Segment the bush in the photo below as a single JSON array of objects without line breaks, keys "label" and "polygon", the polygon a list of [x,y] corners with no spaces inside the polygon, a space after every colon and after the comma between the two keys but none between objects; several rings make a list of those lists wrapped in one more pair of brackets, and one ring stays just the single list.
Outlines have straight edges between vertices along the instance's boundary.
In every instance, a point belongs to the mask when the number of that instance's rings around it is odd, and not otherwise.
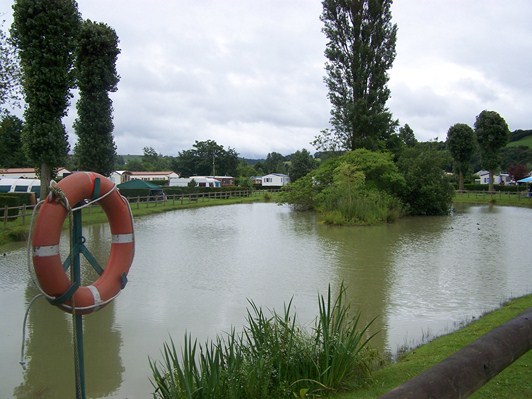
[{"label": "bush", "polygon": [[454,188],[445,174],[443,168],[443,164],[445,160],[442,155],[433,150],[422,149],[418,147],[406,149],[403,153],[398,162],[399,169],[405,178],[406,185],[400,196],[403,202],[407,207],[408,213],[414,215],[446,215],[450,212],[454,193]]},{"label": "bush", "polygon": [[363,149],[357,149],[322,163],[319,168],[285,188],[281,195],[281,202],[291,204],[297,209],[317,209],[323,213],[323,218],[327,223],[336,224],[372,224],[380,222],[386,222],[394,220],[402,214],[402,205],[396,194],[404,189],[405,181],[394,163],[391,154],[384,152],[374,152]]},{"label": "bush", "polygon": [[308,174],[295,182],[283,187],[279,196],[279,203],[292,205],[296,209],[302,211],[311,210],[315,208],[316,204],[316,196],[318,192],[318,189],[314,183],[312,174]]},{"label": "bush", "polygon": [[373,336],[368,336],[368,324],[361,329],[359,325],[359,314],[351,315],[349,307],[345,302],[345,289],[343,284],[338,295],[334,300],[329,287],[327,298],[319,296],[319,315],[310,333],[296,325],[296,315],[291,310],[291,302],[286,306],[282,315],[275,312],[269,317],[251,301],[247,316],[247,324],[240,335],[233,330],[225,336],[201,346],[187,334],[184,340],[184,346],[179,356],[172,341],[164,346],[162,363],[149,361],[153,375],[154,397],[171,399],[236,398],[286,398],[303,397],[322,392],[334,392],[350,389],[369,378],[372,352],[367,345]]}]

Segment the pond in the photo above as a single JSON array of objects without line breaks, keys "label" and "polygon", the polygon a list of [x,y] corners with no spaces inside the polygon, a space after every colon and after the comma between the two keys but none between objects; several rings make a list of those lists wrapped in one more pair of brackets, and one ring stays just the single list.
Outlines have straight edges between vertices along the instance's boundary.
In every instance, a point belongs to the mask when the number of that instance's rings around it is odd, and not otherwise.
[{"label": "pond", "polygon": [[[380,330],[373,345],[394,354],[401,346],[417,344],[425,337],[452,331],[461,323],[499,306],[505,299],[532,292],[529,240],[532,223],[532,210],[508,207],[462,206],[449,217],[404,218],[393,224],[367,227],[334,227],[318,224],[313,214],[293,212],[290,208],[266,203],[258,203],[175,211],[136,220],[136,252],[127,287],[115,301],[99,312],[84,317],[87,398],[146,398],[151,396],[149,359],[160,360],[163,344],[171,339],[180,347],[186,332],[201,342],[243,325],[250,300],[262,308],[280,311],[291,299],[300,324],[311,329],[318,309],[318,294],[326,294],[329,285],[336,294],[342,282],[347,288],[347,296],[354,310],[360,310],[365,321],[375,318],[374,331]],[[29,313],[26,337],[27,370],[23,371],[19,364],[22,338],[22,323],[26,306],[37,293],[30,282],[25,247],[0,255],[0,300],[3,305],[0,326],[0,398],[61,398],[74,396],[74,389],[71,317],[41,299],[37,300]],[[110,233],[106,224],[84,228],[90,251],[101,259],[109,248]],[[95,278],[88,272],[86,279]]]}]

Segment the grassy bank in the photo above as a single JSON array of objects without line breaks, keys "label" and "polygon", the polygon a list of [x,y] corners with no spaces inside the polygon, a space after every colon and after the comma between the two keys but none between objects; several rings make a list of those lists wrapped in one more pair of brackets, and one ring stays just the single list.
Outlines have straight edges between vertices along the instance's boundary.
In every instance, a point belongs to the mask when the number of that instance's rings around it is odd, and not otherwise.
[{"label": "grassy bank", "polygon": [[453,203],[478,204],[488,204],[506,206],[512,206],[532,208],[532,198],[527,197],[520,195],[515,194],[517,193],[499,192],[494,194],[490,194],[486,192],[467,192],[463,193],[456,193],[453,199]]},{"label": "grassy bank", "polygon": [[[389,365],[375,372],[371,384],[362,389],[339,395],[334,396],[335,399],[372,399],[380,396],[426,370],[495,328],[514,318],[532,306],[532,294],[524,297],[512,300],[505,304],[499,309],[489,313],[469,324],[456,332],[437,338],[430,342],[405,354],[397,363]],[[532,351],[529,351],[474,394],[470,398],[496,398],[500,399],[509,398],[532,398]]]},{"label": "grassy bank", "polygon": [[[249,197],[240,197],[224,199],[203,198],[193,201],[186,199],[184,201],[176,200],[175,201],[169,200],[165,202],[144,202],[131,204],[132,211],[135,218],[164,212],[173,210],[242,203],[247,203],[261,201],[269,201],[276,202],[278,194],[274,193],[261,193],[255,193]],[[496,205],[525,207],[532,208],[532,198],[522,197],[505,193],[490,194],[477,192],[475,193],[457,193],[453,200],[455,203],[478,204],[489,204]],[[9,244],[26,241],[28,234],[28,229],[30,222],[29,214],[24,223],[19,219],[0,224],[0,250],[9,250]],[[99,207],[95,206],[84,210],[83,217],[84,224],[105,223],[107,219]]]},{"label": "grassy bank", "polygon": [[[176,210],[203,207],[247,203],[263,201],[275,201],[275,194],[264,194],[263,192],[254,194],[249,197],[231,197],[226,199],[202,198],[193,201],[188,199],[180,200],[170,200],[163,202],[134,202],[130,204],[132,212],[134,218]],[[0,224],[0,251],[4,251],[9,250],[9,244],[26,241],[28,236],[31,215],[28,215],[23,223],[21,218],[10,222]],[[108,222],[102,209],[98,205],[83,209],[83,222],[85,225]]]}]

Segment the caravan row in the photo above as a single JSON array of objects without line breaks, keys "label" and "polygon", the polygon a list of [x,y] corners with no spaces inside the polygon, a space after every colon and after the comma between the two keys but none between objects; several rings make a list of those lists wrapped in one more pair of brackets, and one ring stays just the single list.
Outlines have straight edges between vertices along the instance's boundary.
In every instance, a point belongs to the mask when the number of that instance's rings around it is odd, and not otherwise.
[{"label": "caravan row", "polygon": [[0,178],[0,193],[19,192],[27,193],[31,192],[35,193],[36,197],[39,198],[40,194],[40,179],[32,179],[20,178],[16,179],[10,178]]}]

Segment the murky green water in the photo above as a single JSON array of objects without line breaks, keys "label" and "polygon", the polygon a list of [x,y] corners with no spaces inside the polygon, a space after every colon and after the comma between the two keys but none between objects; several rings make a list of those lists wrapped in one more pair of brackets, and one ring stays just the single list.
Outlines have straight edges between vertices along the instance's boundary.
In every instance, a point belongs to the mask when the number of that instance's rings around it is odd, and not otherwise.
[{"label": "murky green water", "polygon": [[[186,331],[201,342],[244,322],[248,298],[264,308],[281,310],[292,297],[300,323],[310,327],[317,312],[317,294],[326,292],[329,283],[335,292],[343,281],[348,288],[348,296],[354,308],[361,310],[365,321],[377,316],[375,328],[382,329],[374,344],[394,353],[401,345],[418,342],[425,334],[439,334],[454,329],[456,324],[496,307],[506,298],[532,292],[530,245],[532,210],[501,207],[463,207],[450,217],[408,218],[391,225],[345,228],[318,225],[312,215],[297,213],[274,204],[251,204],[178,211],[136,220],[136,256],[126,288],[117,300],[102,310],[84,318],[87,398],[148,398],[152,391],[148,358],[159,359],[163,343],[171,338],[179,345]],[[37,292],[29,281],[25,248],[0,255],[0,300],[3,306],[0,324],[0,398],[74,398],[74,389],[71,317],[41,300],[37,301],[30,312],[27,331],[27,372],[19,366],[22,322],[26,305]],[[106,225],[88,227],[84,233],[92,253],[105,253],[109,247],[110,234]]]}]

